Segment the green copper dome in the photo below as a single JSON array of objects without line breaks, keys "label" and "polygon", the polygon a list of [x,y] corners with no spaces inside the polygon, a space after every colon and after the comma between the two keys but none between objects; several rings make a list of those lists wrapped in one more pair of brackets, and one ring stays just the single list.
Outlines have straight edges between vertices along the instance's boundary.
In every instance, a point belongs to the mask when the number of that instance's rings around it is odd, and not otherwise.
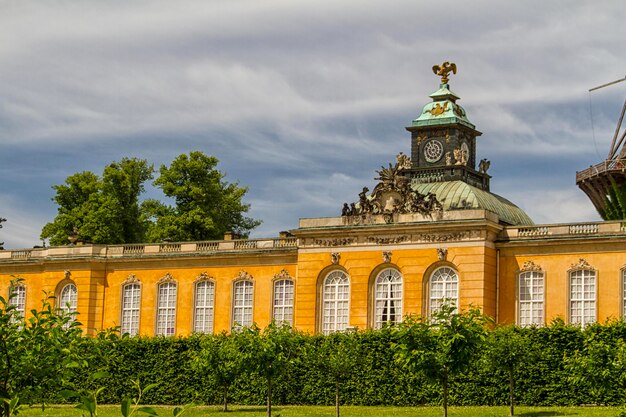
[{"label": "green copper dome", "polygon": [[465,110],[459,105],[455,103],[459,98],[456,94],[451,91],[447,83],[441,84],[439,90],[430,95],[433,101],[423,107],[421,115],[416,119],[412,121],[412,126],[431,126],[452,124],[459,123],[475,130],[475,126],[467,118]]},{"label": "green copper dome", "polygon": [[500,196],[480,189],[461,181],[448,181],[444,182],[440,182],[413,184],[412,189],[420,193],[425,194],[432,193],[436,195],[438,201],[442,203],[444,210],[467,209],[483,209],[488,210],[498,215],[501,221],[510,225],[532,225],[534,223],[524,211],[511,202]]}]

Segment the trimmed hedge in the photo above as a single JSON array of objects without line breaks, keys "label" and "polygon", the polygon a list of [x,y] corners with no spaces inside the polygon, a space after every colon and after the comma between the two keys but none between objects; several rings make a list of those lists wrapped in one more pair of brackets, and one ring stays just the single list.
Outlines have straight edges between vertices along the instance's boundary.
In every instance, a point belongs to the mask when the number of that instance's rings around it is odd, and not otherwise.
[{"label": "trimmed hedge", "polygon": [[[143,386],[157,382],[159,387],[148,392],[141,402],[148,404],[183,404],[193,401],[211,404],[221,404],[222,393],[209,376],[195,371],[192,362],[203,338],[214,336],[195,335],[187,338],[142,337],[128,338],[85,338],[81,348],[89,366],[78,369],[70,385],[84,387],[105,385],[105,389],[98,399],[102,403],[120,403],[123,397],[136,395],[130,381],[139,380]],[[566,362],[578,352],[584,352],[586,340],[601,340],[611,347],[626,339],[626,324],[619,322],[589,326],[585,330],[556,321],[548,326],[536,328],[519,328],[519,332],[529,341],[534,353],[516,372],[516,402],[530,406],[590,404],[596,401],[591,386],[574,382]],[[434,405],[440,402],[440,388],[419,375],[408,373],[396,363],[394,348],[395,336],[393,328],[387,328],[377,331],[370,330],[357,333],[359,361],[341,390],[342,403],[358,405],[395,405],[399,406]],[[319,335],[303,335],[298,340],[300,353],[289,365],[281,377],[274,382],[274,404],[327,405],[334,404],[334,386],[325,374],[317,356],[312,353],[324,338]],[[506,405],[508,400],[508,377],[505,373],[491,370],[485,363],[485,358],[478,357],[466,374],[452,378],[449,403],[456,405]],[[260,405],[265,403],[265,381],[258,375],[252,372],[242,374],[230,390],[230,403]],[[617,383],[602,399],[603,404],[624,405],[624,388]],[[104,369],[112,375],[108,380],[89,381],[89,373]]]}]

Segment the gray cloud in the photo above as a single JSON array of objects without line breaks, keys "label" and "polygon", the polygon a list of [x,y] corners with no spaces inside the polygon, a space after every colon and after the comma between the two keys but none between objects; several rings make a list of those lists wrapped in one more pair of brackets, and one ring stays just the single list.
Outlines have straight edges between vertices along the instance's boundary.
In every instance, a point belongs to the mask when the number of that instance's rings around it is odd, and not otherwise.
[{"label": "gray cloud", "polygon": [[593,132],[589,121],[589,88],[624,76],[624,6],[613,1],[500,2],[493,0],[441,4],[405,0],[389,3],[366,1],[182,1],[92,2],[0,2],[0,175],[5,179],[0,189],[0,215],[10,218],[0,235],[8,247],[36,245],[38,232],[55,214],[50,186],[83,169],[100,173],[106,163],[128,155],[146,158],[157,165],[170,162],[176,155],[198,149],[219,157],[229,179],[250,186],[251,214],[266,221],[255,234],[268,236],[297,226],[297,217],[336,215],[344,201],[352,201],[362,185],[372,185],[376,169],[409,148],[409,135],[403,130],[419,113],[438,84],[429,67],[447,58],[456,62],[460,72],[450,80],[470,118],[484,134],[479,141],[479,154],[492,158],[493,190],[521,205],[539,222],[595,219],[592,207],[574,184],[573,173],[604,156],[626,89],[626,83],[592,94]]}]

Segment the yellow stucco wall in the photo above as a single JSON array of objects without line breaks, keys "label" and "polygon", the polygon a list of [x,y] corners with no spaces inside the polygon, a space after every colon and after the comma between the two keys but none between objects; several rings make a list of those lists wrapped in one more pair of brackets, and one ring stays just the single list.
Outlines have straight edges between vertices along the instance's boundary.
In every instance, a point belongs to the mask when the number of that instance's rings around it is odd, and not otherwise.
[{"label": "yellow stucco wall", "polygon": [[[545,273],[545,322],[560,317],[569,322],[569,270],[582,259],[596,271],[596,301],[598,322],[621,317],[624,299],[623,276],[626,265],[626,233],[620,224],[599,224],[611,233],[584,236],[552,236],[542,227],[543,237],[523,237],[519,229],[497,232],[496,224],[488,220],[468,225],[454,223],[460,232],[450,231],[450,224],[443,224],[444,230],[437,233],[436,224],[418,224],[414,226],[381,226],[377,229],[354,228],[349,240],[326,236],[322,239],[301,237],[298,245],[262,250],[227,251],[223,253],[184,253],[160,254],[157,249],[149,254],[122,256],[119,251],[105,257],[102,248],[81,248],[81,253],[91,251],[99,256],[75,256],[76,248],[59,249],[37,252],[38,258],[12,259],[10,251],[0,251],[0,293],[6,295],[12,275],[23,277],[27,289],[26,310],[40,307],[43,292],[58,293],[62,285],[70,280],[77,286],[79,319],[88,333],[120,324],[122,287],[132,273],[141,285],[140,335],[155,335],[158,282],[168,273],[177,284],[176,335],[189,335],[193,328],[194,284],[203,272],[215,282],[214,332],[231,330],[233,285],[243,271],[254,281],[253,320],[262,328],[272,321],[273,278],[283,270],[295,281],[294,326],[302,331],[320,332],[320,289],[322,281],[331,270],[342,269],[350,278],[349,326],[364,329],[372,326],[373,304],[372,283],[378,273],[387,267],[397,269],[403,276],[403,314],[427,314],[428,278],[439,266],[450,266],[459,273],[459,304],[462,310],[475,305],[501,323],[514,323],[517,319],[517,283],[519,271],[530,260]],[[396,243],[371,244],[373,236],[383,236],[380,241]],[[338,254],[338,261],[333,263],[333,253]],[[391,253],[384,260],[383,252]],[[560,225],[553,230],[565,229]],[[318,233],[331,233],[321,229]]]},{"label": "yellow stucco wall", "polygon": [[621,317],[624,298],[623,285],[623,272],[626,267],[626,245],[623,239],[613,241],[551,242],[543,242],[539,244],[505,247],[500,250],[500,307],[499,322],[514,323],[517,318],[517,277],[525,262],[531,261],[542,269],[545,281],[545,318],[546,324],[558,317],[569,322],[569,271],[583,259],[596,271],[596,297],[597,321],[600,322]]}]

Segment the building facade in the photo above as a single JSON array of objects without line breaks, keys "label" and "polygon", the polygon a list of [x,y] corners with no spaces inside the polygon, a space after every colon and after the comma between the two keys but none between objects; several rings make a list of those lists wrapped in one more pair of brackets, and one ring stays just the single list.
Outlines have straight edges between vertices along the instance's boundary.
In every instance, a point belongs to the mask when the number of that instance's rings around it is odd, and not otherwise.
[{"label": "building facade", "polygon": [[44,292],[54,294],[58,308],[79,312],[78,319],[89,333],[114,326],[131,335],[188,335],[195,332],[216,333],[255,323],[263,328],[273,320],[286,322],[303,331],[326,333],[354,328],[363,329],[399,322],[407,314],[429,315],[445,301],[463,310],[476,305],[498,322],[540,326],[556,318],[580,325],[624,317],[626,302],[626,225],[625,221],[545,225],[534,225],[531,219],[513,203],[490,192],[489,161],[477,159],[477,131],[448,85],[448,75],[457,68],[446,62],[432,69],[443,79],[420,115],[407,128],[411,136],[411,156],[400,153],[395,164],[380,170],[376,187],[371,191],[365,187],[353,204],[344,203],[341,217],[301,219],[298,228],[273,239],[225,239],[220,241],[119,245],[83,245],[0,251],[0,294],[8,296],[13,277],[21,277],[11,301],[24,313],[39,306]]}]

